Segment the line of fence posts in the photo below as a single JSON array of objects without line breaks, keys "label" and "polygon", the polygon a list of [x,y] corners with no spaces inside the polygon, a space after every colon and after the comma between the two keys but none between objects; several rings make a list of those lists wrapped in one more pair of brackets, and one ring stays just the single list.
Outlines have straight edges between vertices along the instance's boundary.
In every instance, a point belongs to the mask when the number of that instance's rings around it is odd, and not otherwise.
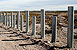
[{"label": "line of fence posts", "polygon": [[[68,6],[68,27],[67,40],[67,47],[72,48],[73,48],[73,44],[74,34],[73,36],[74,32],[74,10],[73,6]],[[52,16],[52,42],[56,42],[57,36],[57,16]],[[43,37],[45,40],[45,13],[44,9],[41,9],[41,39]],[[15,21],[16,19],[15,18],[16,16],[12,14],[14,13],[12,11],[11,13],[11,17],[9,16],[9,27],[11,24],[11,27],[15,27]],[[36,16],[32,16],[32,34],[35,35],[36,35]],[[26,33],[29,32],[29,11],[25,11],[26,15]],[[5,13],[3,13],[3,18],[4,16],[3,23],[5,25],[7,25],[7,23],[8,25],[7,20],[8,15],[7,12],[5,17]],[[19,23],[20,11],[17,12],[17,29],[19,29]],[[23,30],[23,15],[21,15],[21,25],[20,28],[22,32]],[[11,23],[10,24],[10,22],[11,22]]]}]

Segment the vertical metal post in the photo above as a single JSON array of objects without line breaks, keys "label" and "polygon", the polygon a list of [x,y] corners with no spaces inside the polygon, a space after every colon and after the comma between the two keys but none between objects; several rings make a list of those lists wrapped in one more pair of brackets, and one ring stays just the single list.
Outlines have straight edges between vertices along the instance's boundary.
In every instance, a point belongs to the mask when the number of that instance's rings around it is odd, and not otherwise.
[{"label": "vertical metal post", "polygon": [[68,6],[68,27],[67,40],[67,47],[72,48],[73,48],[73,43],[74,39],[73,41],[74,37],[74,10],[73,6]]},{"label": "vertical metal post", "polygon": [[59,16],[59,22],[61,22],[61,16]]},{"label": "vertical metal post", "polygon": [[0,18],[1,16],[1,11],[0,13]]},{"label": "vertical metal post", "polygon": [[6,16],[4,16],[4,25],[6,25]]},{"label": "vertical metal post", "polygon": [[17,29],[19,29],[19,23],[20,11],[18,11],[17,14]]},{"label": "vertical metal post", "polygon": [[13,27],[13,12],[11,12],[11,27]]},{"label": "vertical metal post", "polygon": [[2,13],[0,11],[0,22],[3,22]]},{"label": "vertical metal post", "polygon": [[26,11],[26,33],[29,32],[29,11]]},{"label": "vertical metal post", "polygon": [[9,16],[9,22],[8,26],[11,26],[11,16]]},{"label": "vertical metal post", "polygon": [[36,35],[36,16],[32,16],[32,35]]},{"label": "vertical metal post", "polygon": [[57,34],[57,16],[52,16],[52,42],[56,42]]},{"label": "vertical metal post", "polygon": [[16,23],[15,18],[17,16],[13,15],[13,28],[15,28],[15,21]]},{"label": "vertical metal post", "polygon": [[8,26],[8,13],[6,13],[6,26]]},{"label": "vertical metal post", "polygon": [[45,13],[44,9],[41,9],[41,39],[42,37],[45,38]]},{"label": "vertical metal post", "polygon": [[21,15],[21,27],[20,28],[22,32],[23,30],[23,15]]},{"label": "vertical metal post", "polygon": [[3,23],[5,26],[5,13],[3,13]]}]

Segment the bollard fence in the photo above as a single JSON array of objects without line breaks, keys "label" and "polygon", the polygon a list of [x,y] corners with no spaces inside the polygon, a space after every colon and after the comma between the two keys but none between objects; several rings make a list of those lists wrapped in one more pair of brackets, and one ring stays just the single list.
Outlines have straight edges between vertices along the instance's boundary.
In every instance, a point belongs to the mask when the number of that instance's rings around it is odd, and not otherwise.
[{"label": "bollard fence", "polygon": [[19,23],[20,11],[18,11],[17,14],[17,29],[19,29]]},{"label": "bollard fence", "polygon": [[21,27],[20,28],[22,32],[23,30],[23,15],[21,15]]},{"label": "bollard fence", "polygon": [[68,27],[67,40],[67,47],[72,48],[73,48],[73,44],[74,34],[73,36],[74,32],[74,10],[73,6],[69,6],[68,9]]},{"label": "bollard fence", "polygon": [[56,42],[57,34],[57,16],[52,16],[52,42]]},{"label": "bollard fence", "polygon": [[15,28],[15,21],[16,23],[15,18],[17,16],[13,15],[13,28]]},{"label": "bollard fence", "polygon": [[9,16],[9,19],[8,26],[11,26],[11,16]]},{"label": "bollard fence", "polygon": [[26,11],[26,33],[29,32],[29,11]]},{"label": "bollard fence", "polygon": [[[73,6],[69,6],[68,9],[68,26],[67,39],[67,47],[72,48],[73,48],[73,43],[74,39],[73,41],[74,37],[74,34],[73,36],[74,32],[74,10]],[[7,12],[5,17],[5,13],[3,13],[3,17],[4,21],[3,19],[3,25],[4,23],[7,27],[9,25],[10,26],[14,28],[15,28],[15,21],[16,23],[15,18],[16,16],[12,14],[14,13],[13,12],[11,12],[11,16],[9,16],[9,24],[8,21],[8,14]],[[52,16],[52,42],[56,42],[57,36],[57,16]],[[41,9],[41,38],[44,38],[45,40],[45,13],[44,9]],[[32,35],[36,35],[36,16],[32,16]],[[26,11],[26,33],[29,32],[29,11]],[[19,29],[19,22],[20,12],[18,10],[17,14],[17,29]],[[23,15],[21,15],[21,23],[20,28],[22,32],[23,30]],[[1,17],[1,13],[0,15]]]},{"label": "bollard fence", "polygon": [[36,35],[36,16],[32,16],[32,35]]},{"label": "bollard fence", "polygon": [[11,27],[13,27],[13,12],[11,12]]},{"label": "bollard fence", "polygon": [[8,13],[6,13],[6,26],[8,26]]},{"label": "bollard fence", "polygon": [[44,9],[41,9],[41,39],[42,37],[45,38],[45,13]]}]

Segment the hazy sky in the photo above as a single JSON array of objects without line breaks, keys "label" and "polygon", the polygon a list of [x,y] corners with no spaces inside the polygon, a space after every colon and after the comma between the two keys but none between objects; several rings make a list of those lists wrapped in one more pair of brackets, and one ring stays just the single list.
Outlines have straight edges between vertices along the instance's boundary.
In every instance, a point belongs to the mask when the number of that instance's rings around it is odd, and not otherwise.
[{"label": "hazy sky", "polygon": [[39,9],[44,8],[46,10],[67,10],[68,6],[69,5],[73,5],[75,7],[73,8],[77,10],[77,0],[0,0],[0,11],[1,11],[5,10],[3,11],[10,10],[41,10]]}]

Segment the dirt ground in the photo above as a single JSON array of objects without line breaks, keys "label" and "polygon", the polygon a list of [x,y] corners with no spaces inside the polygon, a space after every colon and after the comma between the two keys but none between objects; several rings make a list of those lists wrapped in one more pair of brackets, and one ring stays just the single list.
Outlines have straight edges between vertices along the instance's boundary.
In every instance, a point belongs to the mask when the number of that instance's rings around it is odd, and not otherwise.
[{"label": "dirt ground", "polygon": [[[40,45],[34,44],[35,43],[31,41],[28,37],[26,38],[24,38],[20,36],[22,34],[16,34],[18,33],[14,32],[15,31],[11,29],[11,28],[7,30],[6,31],[6,27],[1,27],[2,25],[0,23],[0,50],[47,50]],[[10,30],[10,31],[9,32],[9,30]]]},{"label": "dirt ground", "polygon": [[25,26],[24,24],[24,29],[23,30],[25,31],[22,32],[19,30],[15,28],[7,27],[1,23],[0,26],[0,50],[77,50],[77,28],[74,29],[74,35],[75,33],[74,38],[74,48],[73,49],[71,48],[72,49],[67,48],[67,27],[64,27],[58,28],[57,35],[57,39],[56,43],[52,43],[51,40],[52,40],[51,37],[52,37],[51,32],[51,27],[49,25],[45,25],[45,30],[46,34],[45,37],[46,35],[45,39],[41,39],[40,36],[40,24],[36,24],[36,31],[37,35],[35,36],[30,34],[32,34],[32,25],[30,25],[30,31],[27,33],[25,32],[26,28],[25,30]]}]

